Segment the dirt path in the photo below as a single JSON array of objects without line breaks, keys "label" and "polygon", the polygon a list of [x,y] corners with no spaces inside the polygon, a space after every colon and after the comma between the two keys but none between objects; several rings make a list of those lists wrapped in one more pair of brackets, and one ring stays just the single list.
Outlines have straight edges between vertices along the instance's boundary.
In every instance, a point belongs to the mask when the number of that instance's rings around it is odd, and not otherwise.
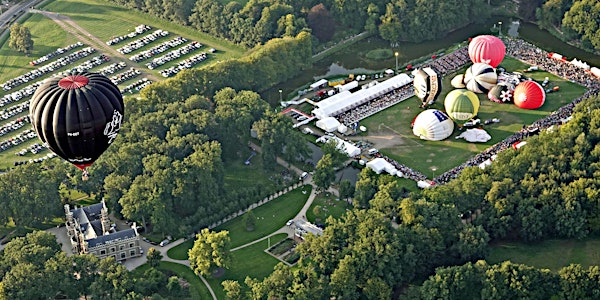
[{"label": "dirt path", "polygon": [[29,9],[31,13],[39,13],[51,19],[67,32],[82,42],[110,56],[126,63],[128,68],[133,67],[141,71],[141,77],[145,77],[153,81],[159,81],[162,79],[152,74],[148,73],[138,65],[133,63],[126,55],[122,54],[109,46],[104,42],[80,26],[67,16],[56,13],[33,9]]}]

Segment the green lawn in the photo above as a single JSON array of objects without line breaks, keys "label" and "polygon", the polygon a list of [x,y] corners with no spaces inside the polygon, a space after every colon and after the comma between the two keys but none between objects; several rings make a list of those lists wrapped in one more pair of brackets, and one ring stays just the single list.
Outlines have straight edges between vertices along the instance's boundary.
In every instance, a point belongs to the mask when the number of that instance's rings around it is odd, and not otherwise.
[{"label": "green lawn", "polygon": [[514,263],[520,263],[530,265],[539,268],[546,268],[556,272],[563,267],[567,266],[572,263],[580,264],[586,268],[595,265],[600,265],[600,238],[591,238],[582,240],[547,240],[542,242],[529,244],[521,242],[499,242],[492,244],[491,252],[487,259],[488,263],[493,264],[509,260]]},{"label": "green lawn", "polygon": [[[337,219],[341,217],[346,211],[346,209],[351,209],[353,206],[344,201],[336,200],[336,196],[328,193],[322,193],[316,196],[306,214],[309,222],[317,224],[325,224],[325,220],[330,216]],[[317,205],[320,207],[318,216],[315,214],[314,209]]]},{"label": "green lawn", "polygon": [[[190,284],[190,296],[186,299],[211,299],[210,293],[208,289],[196,274],[187,266],[171,262],[161,261],[158,269],[166,274],[176,274],[176,276],[183,278]],[[132,271],[137,276],[142,276],[145,271],[150,268],[148,264],[144,264]],[[160,291],[162,296],[166,296],[167,292],[166,288]]]},{"label": "green lawn", "polygon": [[[226,299],[225,294],[222,287],[221,282],[225,280],[236,280],[243,284],[245,278],[248,276],[253,278],[262,279],[272,273],[274,266],[280,261],[263,251],[268,248],[268,241],[266,240],[250,246],[233,252],[233,261],[231,269],[225,271],[224,275],[218,278],[209,278],[207,280],[215,293],[218,299]],[[272,245],[286,238],[286,234],[280,234],[269,239]]]},{"label": "green lawn", "polygon": [[[232,245],[232,249],[265,236],[275,231],[284,226],[287,221],[295,216],[304,205],[310,194],[312,186],[307,186],[296,189],[265,204],[254,209],[253,212],[257,219],[255,229],[250,232],[247,231],[241,216],[215,228],[214,231],[228,230]],[[188,258],[187,252],[193,245],[193,240],[191,239],[171,249],[167,253],[170,258],[184,260]],[[306,195],[301,192],[306,190]]]},{"label": "green lawn", "polygon": [[[524,74],[540,81],[547,76],[550,80],[550,86],[560,86],[560,92],[548,94],[544,105],[539,110],[529,110],[521,109],[511,104],[499,104],[488,100],[486,95],[478,94],[481,103],[478,116],[482,121],[493,118],[499,118],[501,122],[485,126],[486,131],[492,136],[491,140],[485,143],[469,143],[462,139],[455,139],[461,132],[456,129],[450,137],[443,141],[424,141],[413,135],[410,124],[416,115],[421,112],[419,98],[412,97],[403,102],[361,121],[361,125],[367,126],[369,135],[399,134],[403,141],[401,145],[389,148],[378,149],[384,154],[422,173],[428,177],[433,176],[432,167],[436,168],[436,176],[464,162],[473,156],[521,129],[524,124],[528,124],[547,115],[581,95],[586,90],[580,86],[543,71]],[[443,103],[446,95],[453,89],[449,83],[455,74],[452,74],[443,78],[443,90],[440,96],[432,108],[444,110]],[[502,65],[509,71],[521,71],[528,66],[512,58],[505,58]],[[464,73],[463,69],[456,73]],[[369,136],[363,139],[368,140]]]},{"label": "green lawn", "polygon": [[[215,231],[228,230],[232,243],[232,249],[267,235],[275,231],[284,226],[287,221],[295,216],[301,209],[306,202],[311,191],[312,186],[308,185],[307,186],[298,188],[265,204],[254,209],[253,213],[257,219],[254,230],[250,232],[247,231],[244,223],[241,217],[236,218],[226,223],[215,228]],[[306,195],[301,192],[306,190]]]},{"label": "green lawn", "polygon": [[[176,24],[132,9],[128,9],[100,0],[57,0],[50,3],[43,8],[47,10],[60,13],[69,16],[74,21],[93,35],[104,41],[108,40],[114,36],[124,35],[134,30],[134,27],[140,24],[146,24],[150,26],[154,29],[162,29],[171,32],[171,36],[180,35],[191,40],[196,40],[200,42],[208,48],[214,48],[219,50],[214,61],[223,60],[228,58],[241,56],[246,50],[227,41],[218,39],[193,29],[184,27]],[[119,44],[113,46],[118,48]]]},{"label": "green lawn", "polygon": [[251,154],[247,150],[247,154],[243,154],[243,159],[239,159],[232,161],[226,162],[224,179],[225,183],[225,189],[236,189],[236,190],[258,186],[258,185],[262,186],[262,190],[273,191],[277,186],[276,182],[269,180],[269,176],[275,176],[280,169],[278,165],[277,171],[273,172],[266,172],[263,166],[262,160],[256,156],[251,159],[251,165],[245,165],[244,162]]},{"label": "green lawn", "polygon": [[[8,45],[8,40],[0,46],[0,82],[3,83],[8,80],[28,72],[37,68],[28,64],[33,60],[56,50],[57,48],[66,46],[78,42],[73,37],[69,35],[59,26],[51,20],[39,14],[27,14],[25,17],[26,21],[22,24],[30,30],[34,44],[34,47],[30,56],[28,57],[23,54],[9,48]],[[4,92],[0,90],[0,96],[4,96]]]}]

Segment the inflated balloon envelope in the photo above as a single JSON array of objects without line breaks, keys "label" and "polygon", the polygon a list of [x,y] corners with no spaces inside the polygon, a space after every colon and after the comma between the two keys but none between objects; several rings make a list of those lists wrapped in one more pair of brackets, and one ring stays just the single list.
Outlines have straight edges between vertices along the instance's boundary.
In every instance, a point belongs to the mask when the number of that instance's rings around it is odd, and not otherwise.
[{"label": "inflated balloon envelope", "polygon": [[115,139],[120,129],[124,113],[124,105],[122,96],[117,86],[105,76],[95,73],[81,72],[59,77],[54,77],[47,80],[36,90],[31,101],[30,108],[31,122],[35,131],[42,142],[47,143],[49,149],[59,156],[73,164],[85,172],[85,168],[93,164]]}]

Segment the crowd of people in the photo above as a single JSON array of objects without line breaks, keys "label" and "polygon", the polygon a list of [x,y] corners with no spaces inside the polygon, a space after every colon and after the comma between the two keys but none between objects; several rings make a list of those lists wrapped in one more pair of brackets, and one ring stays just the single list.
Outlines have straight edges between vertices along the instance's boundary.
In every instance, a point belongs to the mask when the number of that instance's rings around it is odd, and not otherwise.
[{"label": "crowd of people", "polygon": [[53,62],[26,73],[15,78],[11,79],[0,85],[4,91],[8,91],[15,87],[28,82],[36,79],[46,74],[53,72],[78,60],[88,56],[96,52],[96,49],[90,47],[86,47],[86,48],[76,51],[66,56],[60,58]]},{"label": "crowd of people", "polygon": [[160,71],[160,74],[164,77],[170,77],[175,75],[181,71],[183,70],[192,68],[192,67],[201,62],[202,62],[208,58],[208,55],[204,52],[197,54],[190,57],[181,61],[176,65],[164,70]]},{"label": "crowd of people", "polygon": [[413,85],[409,84],[379,97],[357,107],[335,116],[342,124],[351,127],[351,125],[391,106],[407,99],[414,95],[414,90]]},{"label": "crowd of people", "polygon": [[162,37],[169,36],[170,32],[158,29],[153,32],[147,35],[124,46],[116,50],[122,54],[128,54],[145,46],[153,42]]},{"label": "crowd of people", "polygon": [[130,38],[133,38],[140,34],[144,33],[152,29],[151,28],[151,27],[147,25],[142,24],[135,27],[134,31],[122,36],[119,36],[111,38],[110,40],[105,43],[109,46],[110,46],[114,45]]},{"label": "crowd of people", "polygon": [[177,47],[184,43],[188,40],[180,36],[179,36],[164,42],[158,45],[134,55],[130,56],[129,60],[136,62],[140,62],[153,57],[158,54],[162,53],[170,49]]},{"label": "crowd of people", "polygon": [[171,51],[145,64],[151,70],[163,65],[168,62],[172,61],[181,57],[182,56],[199,49],[204,45],[196,41],[193,41],[181,47]]},{"label": "crowd of people", "polygon": [[549,57],[547,52],[527,42],[517,39],[506,39],[505,43],[507,47],[507,55],[521,60],[531,65],[538,66],[538,68],[582,85],[588,89],[584,94],[545,117],[534,121],[531,125],[525,126],[519,131],[509,136],[502,141],[492,146],[460,165],[440,175],[432,180],[437,184],[443,184],[457,177],[460,172],[466,167],[479,165],[485,161],[492,158],[498,153],[510,148],[513,144],[526,138],[532,133],[562,124],[567,121],[570,117],[576,104],[589,98],[598,95],[600,88],[600,80],[579,66],[571,64],[566,61],[553,59]]},{"label": "crowd of people", "polygon": [[430,67],[437,71],[438,76],[444,76],[457,70],[461,68],[471,60],[468,54],[468,47],[466,46],[460,48],[453,52],[442,56],[425,63],[422,67]]}]

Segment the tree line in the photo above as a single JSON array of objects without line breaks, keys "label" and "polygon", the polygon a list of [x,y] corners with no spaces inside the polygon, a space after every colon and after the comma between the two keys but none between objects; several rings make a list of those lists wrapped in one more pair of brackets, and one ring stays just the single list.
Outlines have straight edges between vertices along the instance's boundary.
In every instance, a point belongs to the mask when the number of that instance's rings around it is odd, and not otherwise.
[{"label": "tree line", "polygon": [[[310,236],[296,248],[302,256],[296,268],[290,268],[282,264],[278,265],[272,274],[261,280],[248,278],[243,282],[228,282],[223,286],[231,299],[293,298],[298,299],[328,299],[332,297],[352,299],[391,299],[403,290],[410,299],[513,299],[518,298],[549,299],[554,296],[570,299],[594,299],[600,289],[597,266],[586,270],[577,265],[565,267],[558,274],[508,262],[489,266],[483,261],[489,253],[491,240],[507,238],[530,241],[552,238],[582,238],[598,233],[599,200],[600,132],[600,97],[594,97],[577,105],[571,121],[554,129],[529,138],[526,146],[517,151],[508,150],[500,153],[492,165],[484,170],[474,167],[466,168],[456,179],[445,185],[405,195],[392,176],[375,174],[366,168],[360,173],[354,197],[355,208],[337,220],[330,218],[321,237]],[[481,214],[471,223],[461,221],[461,214],[481,208]],[[425,281],[422,285],[407,289],[410,285]]]},{"label": "tree line", "polygon": [[[335,35],[336,28],[357,32],[368,31],[394,44],[403,41],[420,42],[441,37],[452,31],[474,22],[483,24],[489,19],[493,6],[503,6],[509,1],[484,1],[470,0],[464,1],[404,0],[371,1],[349,0],[304,0],[300,1],[282,0],[252,0],[243,5],[236,1],[225,2],[216,0],[112,0],[114,3],[145,12],[182,25],[189,26],[213,36],[219,37],[249,48],[262,44],[273,38],[294,36],[303,31],[309,31],[316,37],[315,42],[327,42]],[[531,21],[536,20],[541,27],[551,30],[558,30],[567,40],[579,40],[583,48],[590,50],[600,50],[599,22],[595,17],[599,12],[595,0],[536,0],[520,2],[518,10],[519,17]]]},{"label": "tree line", "polygon": [[240,45],[251,48],[273,38],[294,36],[303,31],[312,31],[321,43],[331,40],[338,27],[343,31],[358,32],[368,31],[380,35],[383,39],[395,43],[403,41],[418,42],[443,37],[449,32],[474,22],[484,22],[490,15],[490,6],[479,0],[453,1],[444,1],[428,0],[424,1],[408,0],[369,1],[353,0],[324,0],[320,1],[310,0],[295,1],[289,0],[250,0],[244,6],[236,1],[225,2],[216,0],[180,0],[176,1],[164,0],[112,0],[112,2],[131,8],[140,10],[170,21],[191,27],[214,36],[226,39]]},{"label": "tree line", "polygon": [[556,30],[563,34],[566,39],[571,40],[578,40],[584,49],[600,51],[600,21],[597,17],[600,13],[600,8],[597,1],[593,0],[546,0],[539,4],[534,13],[540,27],[547,29],[551,31]]}]

